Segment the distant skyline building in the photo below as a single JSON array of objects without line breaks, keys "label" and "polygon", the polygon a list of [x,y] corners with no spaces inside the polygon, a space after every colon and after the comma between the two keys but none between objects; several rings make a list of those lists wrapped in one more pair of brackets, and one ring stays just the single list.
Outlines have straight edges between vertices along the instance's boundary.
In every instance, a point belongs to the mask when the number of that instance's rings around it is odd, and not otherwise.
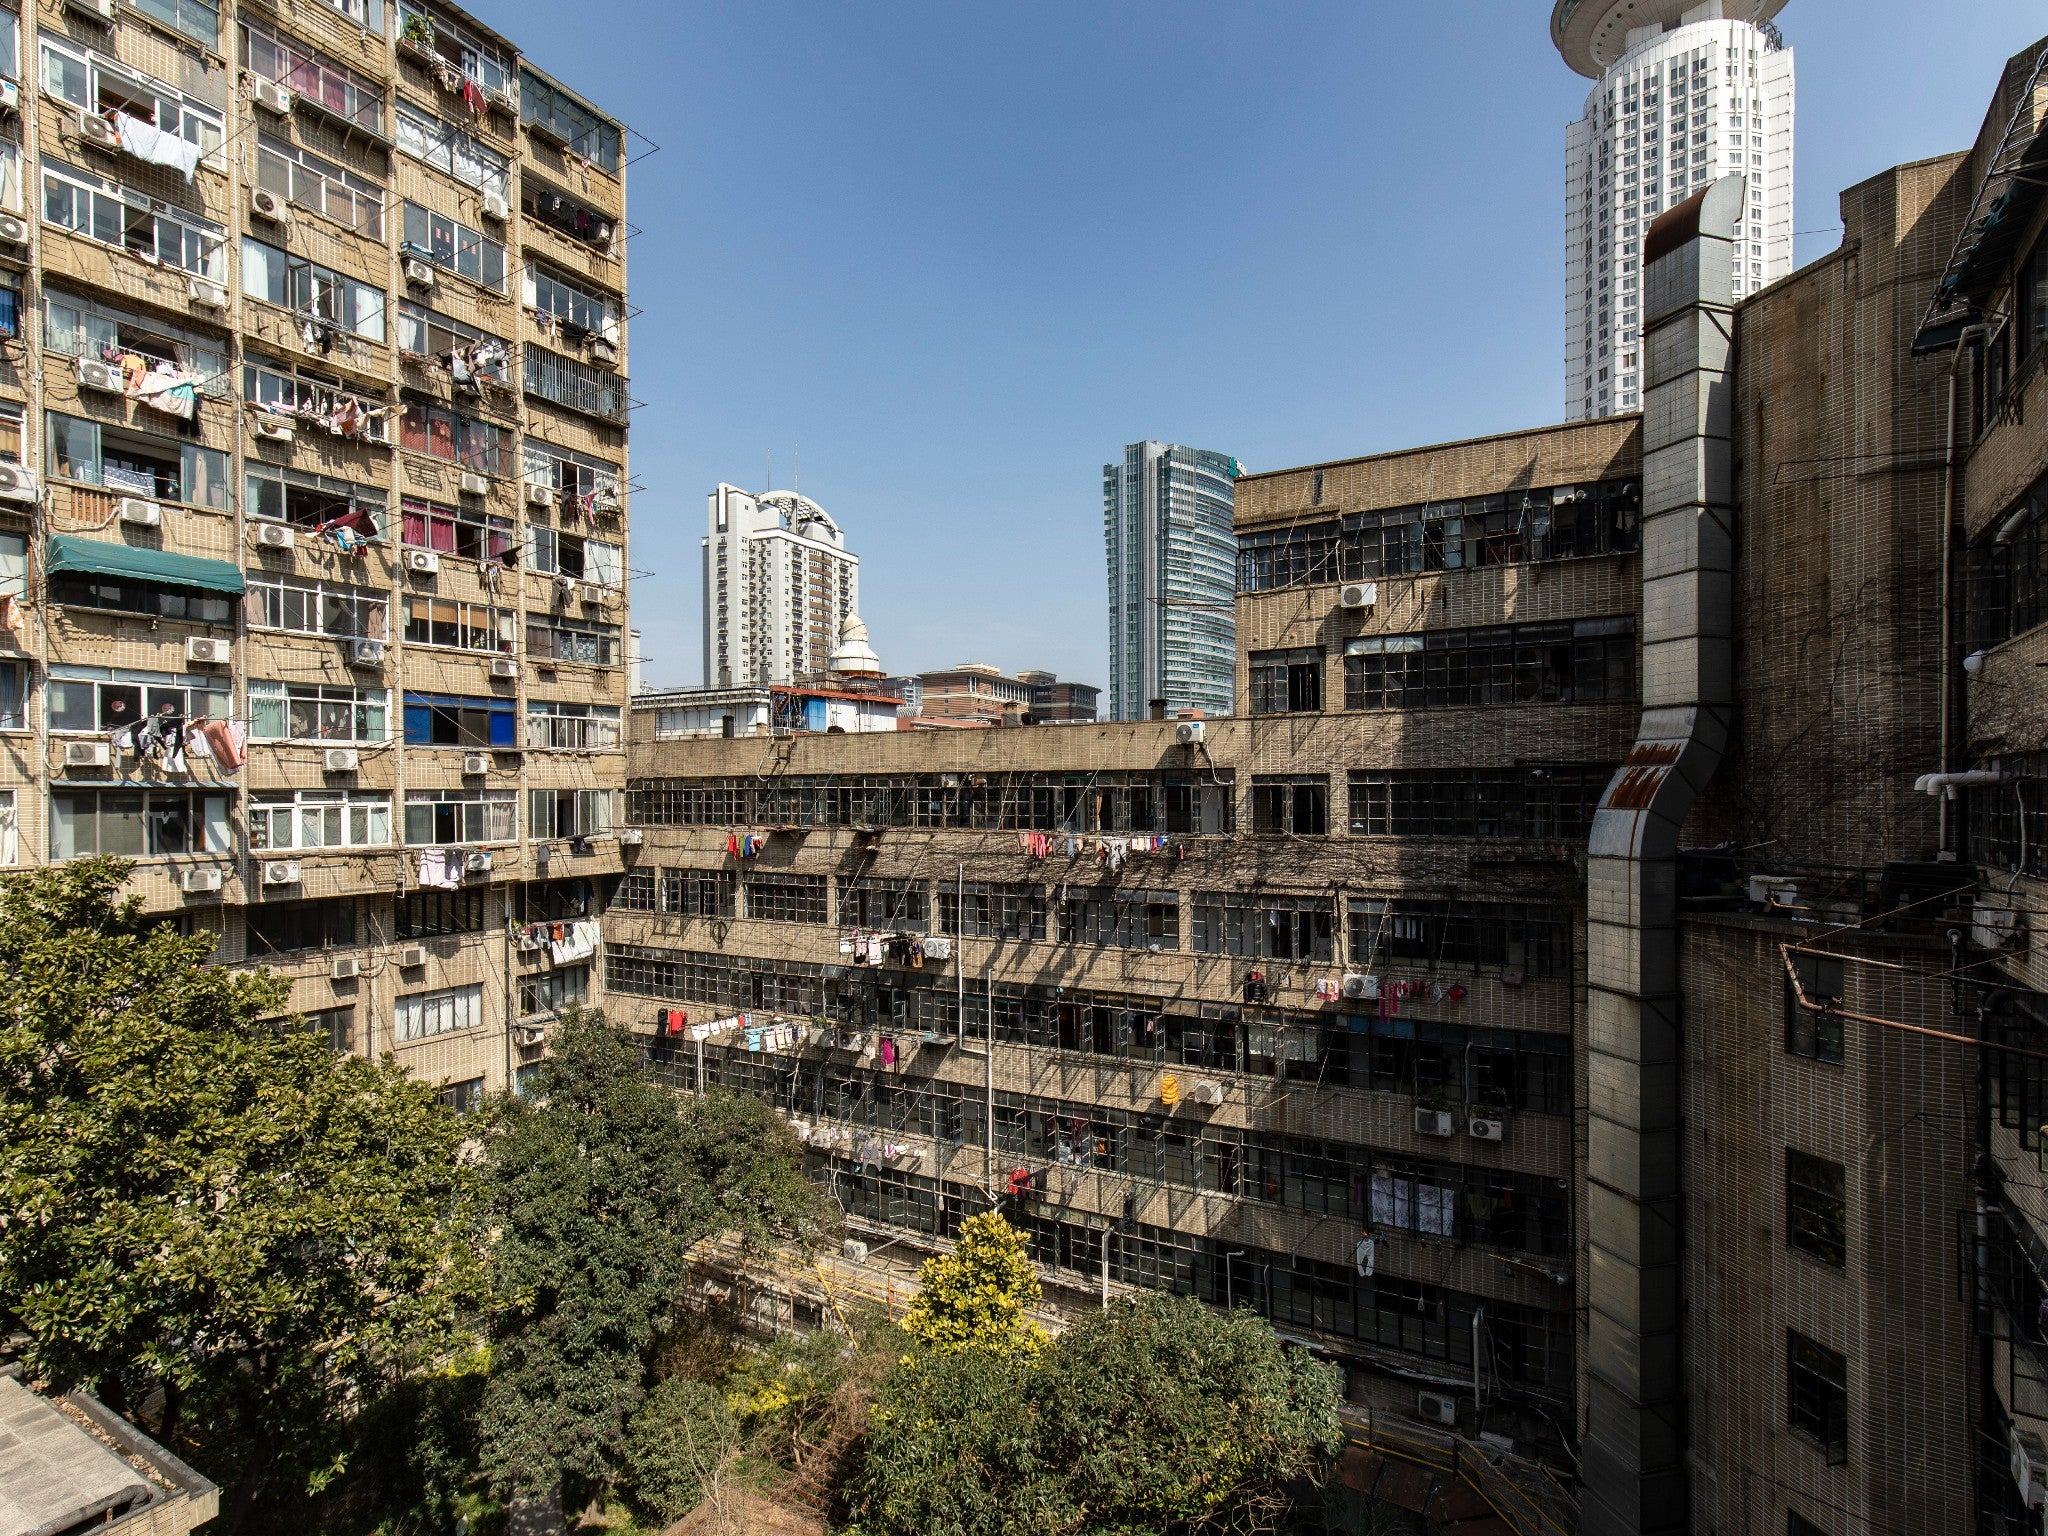
[{"label": "distant skyline building", "polygon": [[1566,130],[1566,416],[1578,420],[1642,409],[1641,251],[1644,232],[1656,217],[1726,174],[1746,177],[1746,208],[1735,232],[1733,292],[1737,302],[1793,270],[1793,158],[1795,91],[1793,57],[1771,22],[1786,0],[1556,0],[1551,23],[1552,39],[1568,66],[1595,81],[1581,119]]},{"label": "distant skyline building", "polygon": [[1169,711],[1191,709],[1224,716],[1232,710],[1235,651],[1235,542],[1232,488],[1241,468],[1235,458],[1217,452],[1150,440],[1126,446],[1121,462],[1103,466],[1104,524],[1109,596],[1110,719],[1145,719],[1151,701],[1164,699]]},{"label": "distant skyline building", "polygon": [[702,540],[705,687],[787,685],[827,674],[847,621],[858,605],[858,557],[848,551],[841,528],[817,503],[793,491],[773,491],[756,495],[722,482],[709,497],[707,536]]}]

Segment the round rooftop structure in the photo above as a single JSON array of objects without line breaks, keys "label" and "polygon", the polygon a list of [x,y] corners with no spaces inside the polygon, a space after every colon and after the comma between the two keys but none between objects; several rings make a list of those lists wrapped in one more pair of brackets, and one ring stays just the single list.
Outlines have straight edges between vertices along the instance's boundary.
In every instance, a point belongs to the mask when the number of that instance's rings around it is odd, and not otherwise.
[{"label": "round rooftop structure", "polygon": [[[1552,40],[1566,63],[1579,74],[1596,80],[1627,51],[1628,34],[1639,27],[1656,26],[1665,31],[1679,25],[1688,12],[1715,10],[1713,0],[1555,0],[1551,23]],[[1787,0],[1720,0],[1718,11],[1721,19],[1747,21],[1758,26],[1769,21],[1783,8]]]},{"label": "round rooftop structure", "polygon": [[839,639],[828,659],[828,667],[833,674],[843,676],[879,677],[884,674],[878,656],[871,646],[866,625],[856,613],[849,613],[841,625]]},{"label": "round rooftop structure", "polygon": [[775,509],[792,532],[844,548],[844,538],[841,529],[825,510],[813,500],[794,491],[769,491],[754,497],[758,506]]}]

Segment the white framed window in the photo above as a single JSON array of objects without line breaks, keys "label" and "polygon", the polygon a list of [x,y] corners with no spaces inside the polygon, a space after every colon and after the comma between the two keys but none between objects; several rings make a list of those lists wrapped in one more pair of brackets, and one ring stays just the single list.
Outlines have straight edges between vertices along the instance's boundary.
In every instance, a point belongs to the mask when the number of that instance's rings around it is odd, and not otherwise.
[{"label": "white framed window", "polygon": [[118,248],[222,283],[228,278],[224,227],[193,214],[171,211],[145,193],[128,188],[118,182],[44,158],[42,164],[43,220],[84,238]]},{"label": "white framed window", "polygon": [[50,856],[54,861],[99,854],[145,857],[200,853],[223,854],[232,851],[229,811],[230,797],[225,794],[121,787],[89,790],[52,790],[50,797]]},{"label": "white framed window", "polygon": [[402,995],[395,999],[394,1024],[396,1036],[401,1042],[418,1040],[476,1027],[483,1023],[482,985],[474,984],[440,991]]},{"label": "white framed window", "polygon": [[508,842],[516,839],[516,792],[511,790],[462,789],[444,790],[408,790],[405,795],[404,842],[409,846],[437,846]]},{"label": "white framed window", "polygon": [[614,750],[620,743],[621,710],[617,707],[555,701],[528,701],[525,744],[533,750]]},{"label": "white framed window", "polygon": [[508,195],[510,163],[507,158],[470,135],[400,100],[397,106],[397,144],[402,151],[447,174],[463,184],[487,194]]},{"label": "white framed window", "polygon": [[528,434],[522,445],[524,476],[528,483],[549,487],[561,495],[571,496],[586,510],[592,509],[601,497],[615,503],[619,494],[619,470],[616,464],[542,442]]},{"label": "white framed window", "polygon": [[448,216],[409,201],[402,205],[402,254],[420,259],[502,293],[506,285],[507,262],[505,245]]},{"label": "white framed window", "polygon": [[307,850],[388,846],[391,842],[391,798],[389,794],[304,790],[251,795],[246,811],[250,846],[253,851]]},{"label": "white framed window", "polygon": [[45,32],[39,40],[43,91],[83,112],[98,115],[123,114],[197,148],[202,158],[218,168],[217,156],[224,140],[224,117],[220,111],[188,97],[174,87],[152,79],[89,50],[66,46]]},{"label": "white framed window", "polygon": [[619,791],[599,789],[577,789],[557,790],[535,789],[530,791],[530,837],[534,839],[564,839],[608,834],[614,826]]},{"label": "white framed window", "polygon": [[386,201],[382,185],[357,175],[283,138],[260,132],[257,137],[257,185],[280,195],[298,208],[313,212],[373,238],[382,239]]},{"label": "white framed window", "polygon": [[508,655],[516,653],[517,612],[485,604],[421,595],[405,596],[405,640],[408,646],[427,646]]},{"label": "white framed window", "polygon": [[388,690],[252,679],[247,682],[250,739],[260,741],[304,741],[328,743],[380,743],[389,739]]},{"label": "white framed window", "polygon": [[0,790],[0,867],[11,867],[19,863],[19,849],[16,790]]},{"label": "white framed window", "polygon": [[106,305],[47,289],[44,294],[44,350],[97,360],[132,353],[152,364],[162,363],[199,376],[198,392],[220,399],[231,395],[233,384],[228,351],[216,340]]},{"label": "white framed window", "polygon": [[616,341],[618,332],[618,304],[613,298],[586,289],[529,263],[523,277],[523,301],[528,308],[591,333],[601,334]]},{"label": "white framed window", "polygon": [[528,568],[539,572],[565,575],[580,580],[616,587],[622,582],[622,550],[618,545],[534,525],[528,525]]},{"label": "white framed window", "polygon": [[211,720],[227,721],[233,716],[232,683],[226,677],[166,674],[58,664],[50,666],[45,692],[48,727],[52,734],[102,734],[166,716],[180,723]]},{"label": "white framed window", "polygon": [[381,290],[313,262],[245,237],[242,243],[242,286],[244,294],[292,312],[308,323],[344,330],[381,344],[387,337],[387,295]]},{"label": "white framed window", "polygon": [[388,604],[384,594],[368,589],[261,574],[248,576],[245,614],[250,627],[343,638],[385,639],[388,629]]}]

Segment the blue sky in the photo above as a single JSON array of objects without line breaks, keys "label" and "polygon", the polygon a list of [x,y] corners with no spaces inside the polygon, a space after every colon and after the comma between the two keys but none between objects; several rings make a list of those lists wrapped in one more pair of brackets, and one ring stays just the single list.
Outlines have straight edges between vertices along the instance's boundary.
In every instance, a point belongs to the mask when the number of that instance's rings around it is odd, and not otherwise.
[{"label": "blue sky", "polygon": [[[662,148],[630,170],[633,395],[634,612],[652,685],[701,681],[699,541],[713,484],[788,486],[800,454],[802,488],[835,515],[862,561],[862,610],[885,666],[907,672],[972,658],[1104,683],[1107,654],[1099,472],[1126,442],[1149,436],[1219,449],[1260,470],[1550,422],[1562,416],[1562,134],[1588,90],[1549,46],[1545,0],[1118,2],[1114,0],[812,0],[577,0],[471,0],[473,11]],[[1838,190],[1892,164],[1967,146],[2004,60],[2048,29],[2040,0],[1792,0],[1779,20],[1798,61],[1797,222],[1802,262],[1835,247]]]}]

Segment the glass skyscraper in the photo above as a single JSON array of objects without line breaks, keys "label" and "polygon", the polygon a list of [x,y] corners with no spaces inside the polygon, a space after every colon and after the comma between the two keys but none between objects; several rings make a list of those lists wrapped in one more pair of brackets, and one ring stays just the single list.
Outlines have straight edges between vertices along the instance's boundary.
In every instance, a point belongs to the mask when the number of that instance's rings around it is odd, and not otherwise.
[{"label": "glass skyscraper", "polygon": [[1110,719],[1145,719],[1152,700],[1164,700],[1169,712],[1190,707],[1214,715],[1229,715],[1233,706],[1236,541],[1233,526],[1233,486],[1240,466],[1226,454],[1146,440],[1126,447],[1121,461],[1103,467],[1104,523],[1108,574],[1110,646]]}]

